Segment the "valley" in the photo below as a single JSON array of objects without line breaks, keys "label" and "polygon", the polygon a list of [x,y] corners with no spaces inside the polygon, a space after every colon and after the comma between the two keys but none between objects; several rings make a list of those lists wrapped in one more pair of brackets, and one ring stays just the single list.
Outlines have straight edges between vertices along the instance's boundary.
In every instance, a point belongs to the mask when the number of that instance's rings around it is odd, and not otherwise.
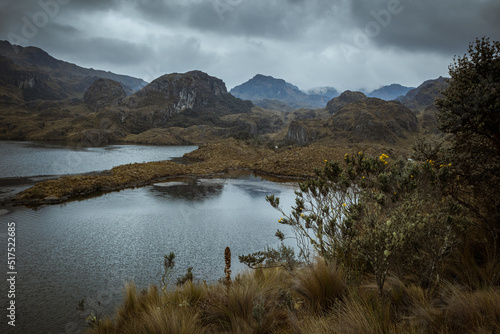
[{"label": "valley", "polygon": [[[258,74],[250,81],[234,88],[229,92],[222,80],[200,71],[165,74],[148,84],[141,80],[108,72],[85,69],[56,59],[39,49],[18,47],[19,53],[12,52],[13,46],[4,41],[0,45],[0,71],[4,73],[0,87],[0,140],[28,140],[63,141],[85,146],[96,146],[114,143],[135,143],[161,145],[200,145],[231,138],[269,147],[295,145],[302,146],[314,143],[325,145],[350,145],[356,143],[369,143],[409,147],[413,137],[423,134],[437,134],[434,100],[446,85],[444,77],[427,81],[415,89],[398,85],[392,85],[367,93],[346,91],[341,93],[330,87],[304,92],[286,81]],[[406,91],[406,95],[387,101],[374,96],[393,96]]]}]

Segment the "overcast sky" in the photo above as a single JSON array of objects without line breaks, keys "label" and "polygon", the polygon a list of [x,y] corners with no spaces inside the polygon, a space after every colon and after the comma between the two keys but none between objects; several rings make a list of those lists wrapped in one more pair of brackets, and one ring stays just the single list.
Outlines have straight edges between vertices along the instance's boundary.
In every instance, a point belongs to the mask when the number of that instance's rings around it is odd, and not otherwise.
[{"label": "overcast sky", "polygon": [[0,39],[24,46],[38,46],[57,58],[95,69],[101,69],[142,78],[149,82],[166,73],[200,70],[224,80],[229,89],[248,80],[258,73],[284,79],[303,89],[330,85],[340,90],[375,89],[382,85],[397,83],[409,86],[417,86],[425,80],[447,75],[454,55],[464,55],[469,43],[477,37],[487,36],[494,40],[500,40],[500,0],[494,0],[208,0],[0,0]]}]

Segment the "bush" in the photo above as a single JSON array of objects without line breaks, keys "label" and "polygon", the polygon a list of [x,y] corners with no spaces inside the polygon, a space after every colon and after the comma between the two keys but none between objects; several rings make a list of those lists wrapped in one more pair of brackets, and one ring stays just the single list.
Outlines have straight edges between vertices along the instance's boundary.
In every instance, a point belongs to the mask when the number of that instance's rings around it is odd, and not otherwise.
[{"label": "bush", "polygon": [[360,152],[355,156],[345,155],[343,165],[326,162],[323,170],[317,172],[317,177],[300,184],[300,191],[296,192],[296,204],[289,215],[279,206],[279,197],[268,196],[269,203],[285,216],[278,222],[293,227],[302,259],[307,262],[312,252],[329,261],[335,261],[352,271],[359,273],[370,272],[374,274],[381,294],[387,273],[392,270],[403,276],[417,277],[421,285],[435,285],[438,281],[443,260],[459,242],[458,236],[464,233],[467,223],[460,206],[447,194],[448,178],[451,168],[450,164],[439,164],[431,160],[424,162],[394,161],[386,154],[376,157],[368,157]]}]

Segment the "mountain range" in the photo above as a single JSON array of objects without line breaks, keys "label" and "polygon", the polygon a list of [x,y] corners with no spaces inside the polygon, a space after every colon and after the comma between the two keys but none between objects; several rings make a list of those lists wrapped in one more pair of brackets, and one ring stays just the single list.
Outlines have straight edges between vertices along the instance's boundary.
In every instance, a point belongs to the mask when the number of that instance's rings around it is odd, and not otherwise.
[{"label": "mountain range", "polygon": [[222,80],[200,71],[165,74],[148,84],[140,79],[104,71],[83,68],[54,58],[39,48],[13,46],[6,42],[0,42],[0,139],[35,140],[64,140],[93,146],[114,142],[127,142],[157,144],[197,144],[228,137],[257,140],[281,145],[290,144],[307,145],[314,142],[332,143],[365,141],[392,144],[407,140],[418,133],[437,132],[434,100],[447,83],[445,78],[427,81],[394,101],[386,101],[378,97],[392,98],[410,88],[394,84],[369,93],[347,91],[341,94],[329,86],[304,92],[297,87],[281,79],[259,75],[228,92]]},{"label": "mountain range", "polygon": [[[322,87],[310,89],[306,92],[302,91],[296,86],[282,79],[278,79],[271,76],[267,76],[258,74],[246,82],[231,89],[230,93],[239,98],[243,99],[250,100],[255,104],[265,108],[287,111],[295,110],[301,108],[310,108],[308,109],[323,108],[331,99],[341,95],[334,87]],[[379,98],[385,100],[394,100],[403,96],[415,87],[406,87],[399,84],[390,84],[392,85],[383,86],[373,91],[368,92],[364,91],[366,96]]]}]

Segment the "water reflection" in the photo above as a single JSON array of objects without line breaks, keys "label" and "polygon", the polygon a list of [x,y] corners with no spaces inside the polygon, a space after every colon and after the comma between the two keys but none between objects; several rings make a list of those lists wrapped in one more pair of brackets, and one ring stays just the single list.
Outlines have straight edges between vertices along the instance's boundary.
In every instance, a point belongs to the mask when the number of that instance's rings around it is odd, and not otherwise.
[{"label": "water reflection", "polygon": [[215,197],[221,194],[224,186],[223,182],[207,182],[207,180],[185,180],[187,181],[159,183],[154,185],[151,189],[154,194],[159,197],[185,199],[191,201],[199,201],[211,197]]},{"label": "water reflection", "polygon": [[[146,287],[151,283],[158,283],[161,276],[163,254],[175,251],[177,261],[173,277],[182,277],[187,267],[192,267],[196,279],[212,282],[222,277],[224,265],[224,250],[228,245],[233,253],[233,275],[245,269],[236,256],[261,250],[268,246],[276,246],[277,240],[274,235],[278,227],[287,233],[286,226],[278,225],[280,214],[265,201],[265,195],[272,193],[280,195],[283,208],[289,208],[293,203],[295,186],[262,181],[257,177],[247,176],[242,179],[223,179],[179,180],[166,185],[159,185],[121,191],[82,201],[43,207],[33,210],[20,207],[0,215],[0,226],[4,232],[8,222],[16,222],[16,233],[19,280],[17,287],[23,307],[19,309],[19,332],[61,332],[70,321],[84,328],[84,323],[74,309],[83,297],[87,302],[100,300],[103,314],[112,315],[122,299],[121,294],[124,282],[133,280],[141,288]],[[6,248],[6,238],[1,238],[0,248]]]},{"label": "water reflection", "polygon": [[273,194],[279,196],[280,192],[273,183],[262,182],[263,180],[259,177],[248,174],[236,179],[186,179],[175,181],[154,184],[151,190],[155,196],[166,198],[172,198],[185,199],[190,201],[197,200],[201,200],[212,197],[215,197],[221,194],[225,185],[230,185],[235,187],[253,198],[264,198],[269,195]]}]

